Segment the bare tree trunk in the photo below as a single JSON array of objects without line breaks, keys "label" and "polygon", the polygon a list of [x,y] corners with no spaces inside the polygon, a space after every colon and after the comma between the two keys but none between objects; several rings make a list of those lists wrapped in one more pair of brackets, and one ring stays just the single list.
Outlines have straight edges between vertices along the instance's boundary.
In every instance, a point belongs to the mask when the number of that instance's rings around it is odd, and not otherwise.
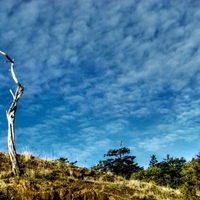
[{"label": "bare tree trunk", "polygon": [[1,51],[0,50],[0,54],[4,55],[8,60],[5,62],[9,62],[11,63],[11,67],[10,69],[12,77],[14,81],[17,85],[17,88],[15,94],[13,94],[12,90],[10,90],[12,97],[13,95],[13,100],[11,105],[8,111],[6,111],[7,118],[8,122],[8,146],[10,158],[12,166],[12,170],[15,176],[20,176],[20,170],[16,152],[15,145],[15,131],[14,126],[15,114],[17,107],[17,102],[23,93],[24,88],[19,82],[15,75],[14,70],[14,60],[11,60],[7,54]]}]

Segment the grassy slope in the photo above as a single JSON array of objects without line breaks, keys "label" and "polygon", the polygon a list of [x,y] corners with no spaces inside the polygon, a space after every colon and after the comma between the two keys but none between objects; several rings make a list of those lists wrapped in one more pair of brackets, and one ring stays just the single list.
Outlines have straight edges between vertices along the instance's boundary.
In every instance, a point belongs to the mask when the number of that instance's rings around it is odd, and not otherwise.
[{"label": "grassy slope", "polygon": [[77,199],[91,200],[95,199],[102,200],[130,200],[128,199],[137,200],[172,200],[181,199],[181,195],[179,191],[157,186],[153,184],[136,181],[135,180],[127,181],[120,177],[115,176],[111,174],[105,174],[85,168],[76,167],[59,161],[47,161],[33,156],[29,154],[20,155],[19,160],[21,171],[22,172],[21,177],[17,178],[12,177],[11,167],[9,157],[9,155],[4,153],[0,153],[0,199],[22,199],[26,200],[39,199],[70,199],[74,200]]}]

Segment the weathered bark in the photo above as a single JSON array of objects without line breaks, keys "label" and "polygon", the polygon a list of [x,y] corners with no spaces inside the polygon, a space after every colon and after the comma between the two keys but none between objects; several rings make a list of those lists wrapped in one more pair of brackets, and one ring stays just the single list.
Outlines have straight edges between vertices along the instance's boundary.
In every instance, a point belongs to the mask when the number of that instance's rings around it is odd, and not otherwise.
[{"label": "weathered bark", "polygon": [[0,54],[4,55],[8,60],[5,62],[9,62],[11,63],[11,67],[10,69],[12,77],[14,81],[17,85],[17,88],[15,94],[13,94],[12,90],[10,90],[12,97],[13,95],[13,100],[11,105],[8,111],[6,111],[7,118],[8,122],[8,146],[10,158],[12,166],[12,170],[15,176],[20,176],[20,170],[15,147],[15,131],[14,126],[15,114],[17,107],[17,102],[23,93],[24,88],[19,82],[15,75],[14,68],[14,60],[11,60],[7,54],[1,51],[0,50]]}]

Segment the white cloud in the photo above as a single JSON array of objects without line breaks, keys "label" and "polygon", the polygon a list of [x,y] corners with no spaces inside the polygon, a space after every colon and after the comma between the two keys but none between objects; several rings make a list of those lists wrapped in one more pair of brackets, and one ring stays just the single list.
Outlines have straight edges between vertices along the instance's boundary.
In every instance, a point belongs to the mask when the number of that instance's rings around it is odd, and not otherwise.
[{"label": "white cloud", "polygon": [[[2,50],[7,52],[16,62],[16,73],[22,85],[26,86],[23,96],[19,103],[22,115],[27,117],[23,125],[18,130],[21,135],[21,140],[30,133],[31,141],[35,143],[39,140],[43,143],[50,144],[56,141],[55,148],[66,145],[61,152],[67,152],[67,148],[78,156],[82,150],[78,144],[75,148],[74,144],[81,139],[89,147],[85,149],[84,160],[93,150],[97,152],[97,148],[92,149],[91,144],[96,144],[99,138],[104,151],[111,144],[111,140],[114,135],[121,140],[122,131],[127,133],[125,140],[132,140],[132,129],[137,132],[136,137],[148,135],[148,138],[142,138],[139,146],[151,151],[166,147],[168,143],[175,143],[178,139],[177,132],[187,129],[187,133],[193,131],[191,138],[182,133],[181,140],[193,142],[197,131],[192,128],[191,121],[198,119],[199,91],[198,83],[199,77],[199,28],[198,24],[200,19],[198,2],[163,2],[156,0],[134,2],[129,0],[122,1],[63,1],[47,3],[43,1],[34,1],[24,2],[19,0],[15,2],[7,1],[1,4],[0,13],[0,36],[2,40]],[[6,70],[3,70],[0,76],[1,86],[0,93],[2,97],[1,105],[6,105],[7,98],[4,93],[5,89],[15,86]],[[61,143],[60,133],[64,140],[69,136],[69,142]],[[162,132],[162,136],[156,136],[158,130]],[[143,123],[147,121],[147,126],[141,127]],[[48,140],[44,137],[49,133]],[[151,132],[147,130],[151,126]]]}]

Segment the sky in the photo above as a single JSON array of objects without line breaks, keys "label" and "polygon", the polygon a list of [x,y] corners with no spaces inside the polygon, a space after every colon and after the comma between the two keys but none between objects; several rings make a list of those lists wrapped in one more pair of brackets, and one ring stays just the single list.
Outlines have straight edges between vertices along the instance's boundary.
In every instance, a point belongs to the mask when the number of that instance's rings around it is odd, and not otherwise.
[{"label": "sky", "polygon": [[[123,146],[131,149],[130,155],[136,156],[135,162],[140,166],[148,167],[151,155],[155,154],[159,162],[168,155],[179,158],[184,157],[188,162],[199,153],[200,124],[195,122],[200,120],[200,1],[196,0],[96,0],[8,0],[1,2],[0,11],[0,50],[8,54],[10,58],[15,60],[15,73],[19,81],[25,88],[24,92],[18,102],[18,107],[15,117],[15,139],[16,149],[18,153],[30,152],[37,156],[48,159],[68,158],[71,162],[78,161],[77,165],[89,167],[96,165],[110,149],[118,149],[122,140]],[[0,54],[0,151],[8,152],[7,143],[7,123],[6,112],[13,101],[9,89],[16,90],[16,86],[10,74],[10,64],[5,62],[6,58]]]}]

